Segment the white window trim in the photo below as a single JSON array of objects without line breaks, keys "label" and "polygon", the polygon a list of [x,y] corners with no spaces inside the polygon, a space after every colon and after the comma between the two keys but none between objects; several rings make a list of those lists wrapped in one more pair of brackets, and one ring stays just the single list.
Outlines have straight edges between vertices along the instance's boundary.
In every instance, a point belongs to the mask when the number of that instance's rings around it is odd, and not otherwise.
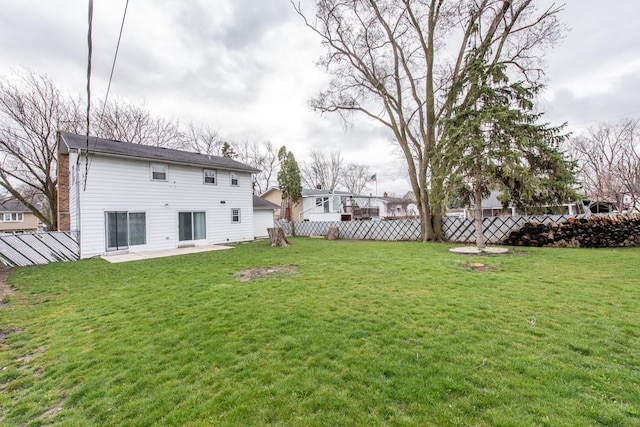
[{"label": "white window trim", "polygon": [[[150,178],[152,181],[167,182],[169,179],[169,168],[168,164],[164,163],[150,163]],[[154,166],[162,166],[165,170],[165,179],[158,179],[154,178],[153,174],[154,172]]]},{"label": "white window trim", "polygon": [[[231,223],[233,224],[237,224],[241,223],[241,209],[239,208],[232,208],[231,211]],[[238,219],[236,222],[234,219],[234,211],[235,211],[239,212],[237,214]]]},{"label": "white window trim", "polygon": [[[217,174],[218,176],[217,170],[215,169],[210,169],[206,168],[204,169],[203,170],[203,184],[208,185],[217,185],[218,183]],[[213,172],[214,183],[208,182],[206,182],[206,177],[207,179],[206,173],[209,172]]]},{"label": "white window trim", "polygon": [[[5,212],[1,214],[0,215],[0,222],[12,222],[10,223],[24,222],[24,214],[21,212]],[[16,215],[16,219],[12,219],[12,215]],[[7,218],[8,215],[8,220]]]},{"label": "white window trim", "polygon": [[[230,185],[233,186],[239,186],[240,178],[240,176],[238,172],[230,172]],[[237,183],[235,184],[233,183],[234,177],[235,175]]]}]

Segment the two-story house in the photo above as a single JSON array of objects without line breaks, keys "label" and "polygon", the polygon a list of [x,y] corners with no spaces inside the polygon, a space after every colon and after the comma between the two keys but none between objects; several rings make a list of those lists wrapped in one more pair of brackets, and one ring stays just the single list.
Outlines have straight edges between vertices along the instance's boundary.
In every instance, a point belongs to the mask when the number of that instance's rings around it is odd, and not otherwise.
[{"label": "two-story house", "polygon": [[12,199],[0,202],[0,233],[15,233],[34,232],[38,231],[39,222],[37,217],[20,201]]},{"label": "two-story house", "polygon": [[80,258],[86,258],[113,253],[134,252],[171,249],[179,247],[249,241],[254,239],[253,195],[251,175],[259,170],[229,158],[97,138],[78,135],[59,131],[58,138],[58,228],[62,231],[80,231]]}]

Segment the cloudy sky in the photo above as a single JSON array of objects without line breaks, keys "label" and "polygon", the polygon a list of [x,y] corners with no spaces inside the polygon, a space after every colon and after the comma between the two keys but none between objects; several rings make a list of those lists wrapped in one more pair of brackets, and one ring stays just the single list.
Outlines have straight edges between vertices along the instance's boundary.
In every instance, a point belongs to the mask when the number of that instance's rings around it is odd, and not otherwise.
[{"label": "cloudy sky", "polygon": [[[385,130],[361,117],[347,129],[338,117],[320,116],[307,108],[307,101],[327,83],[327,77],[314,65],[323,51],[318,39],[306,28],[288,0],[132,0],[129,5],[110,96],[145,104],[156,115],[217,127],[224,136],[232,140],[258,142],[269,140],[276,146],[286,145],[303,162],[311,150],[341,151],[345,160],[367,164],[378,176],[378,192],[401,193],[409,189],[402,162],[398,158]],[[547,54],[547,85],[543,104],[547,120],[554,124],[568,122],[570,131],[580,133],[601,121],[640,116],[640,26],[636,24],[640,11],[640,1],[567,0],[562,18],[570,29],[563,42]],[[0,0],[0,74],[7,75],[23,66],[47,74],[65,92],[76,97],[85,94],[86,74],[87,0]],[[126,0],[94,0],[92,92],[100,97],[105,93]],[[310,12],[309,0],[302,0],[302,6]]]}]

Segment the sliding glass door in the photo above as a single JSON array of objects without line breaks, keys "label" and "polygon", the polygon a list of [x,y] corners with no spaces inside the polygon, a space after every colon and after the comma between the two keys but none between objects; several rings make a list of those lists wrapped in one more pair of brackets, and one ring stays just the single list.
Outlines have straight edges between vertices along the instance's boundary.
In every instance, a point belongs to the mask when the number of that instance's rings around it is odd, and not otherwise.
[{"label": "sliding glass door", "polygon": [[145,213],[132,213],[126,212],[105,212],[106,228],[106,245],[108,251],[127,249],[129,246],[142,245],[146,243],[146,217]]},{"label": "sliding glass door", "polygon": [[206,216],[205,212],[179,212],[178,224],[179,228],[179,241],[186,241],[206,239]]}]

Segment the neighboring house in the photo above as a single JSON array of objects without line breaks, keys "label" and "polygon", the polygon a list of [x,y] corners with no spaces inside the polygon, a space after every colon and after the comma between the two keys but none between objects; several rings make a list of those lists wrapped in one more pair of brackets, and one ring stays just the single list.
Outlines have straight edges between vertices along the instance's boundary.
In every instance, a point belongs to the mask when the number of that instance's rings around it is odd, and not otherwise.
[{"label": "neighboring house", "polygon": [[331,191],[320,188],[314,189],[302,189],[302,210],[297,219],[299,221],[338,221],[367,220],[379,217],[379,207],[373,202],[373,198],[365,196],[355,195],[349,192],[335,190]]},{"label": "neighboring house", "polygon": [[15,233],[34,232],[38,231],[39,222],[38,219],[24,204],[17,200],[8,200],[0,203],[0,233]]},{"label": "neighboring house", "polygon": [[186,246],[216,244],[254,240],[252,175],[257,169],[227,158],[90,137],[87,145],[87,137],[59,131],[58,138],[58,225],[61,231],[80,231],[80,258],[87,258],[105,254],[170,249]]},{"label": "neighboring house", "polygon": [[[285,213],[281,212],[282,202],[282,190],[276,187],[272,187],[259,196],[262,198],[278,206],[274,213],[276,219],[281,219],[285,218]],[[302,210],[302,206],[299,201],[292,206],[291,218],[297,221],[298,216]]]},{"label": "neighboring house", "polygon": [[[292,208],[291,217],[294,222],[307,221],[343,221],[367,219],[378,217],[379,208],[372,202],[373,198],[364,196],[355,196],[349,192],[336,190],[332,191],[317,188],[315,189],[302,189],[302,197],[301,202],[294,204]],[[282,193],[280,189],[273,187],[262,194],[261,197],[281,207],[282,203]],[[284,218],[285,214],[278,209],[275,214],[277,219]]]},{"label": "neighboring house", "polygon": [[275,211],[280,209],[280,206],[262,198],[254,195],[253,200],[254,233],[254,238],[260,238],[268,236],[267,228],[271,228],[274,227],[274,215]]},{"label": "neighboring house", "polygon": [[[545,206],[533,207],[527,210],[520,211],[510,204],[505,209],[502,203],[498,198],[501,192],[496,190],[491,190],[489,197],[482,199],[482,217],[511,216],[535,214],[574,215],[583,213],[584,209],[579,203],[568,203],[555,206]],[[455,208],[447,210],[447,216],[458,216],[462,217],[473,218],[474,214],[474,206],[472,202],[468,208]]]},{"label": "neighboring house", "polygon": [[379,207],[379,216],[383,219],[410,219],[419,217],[419,212],[416,200],[413,192],[409,192],[403,197],[389,197],[385,194],[381,197],[375,199]]}]

